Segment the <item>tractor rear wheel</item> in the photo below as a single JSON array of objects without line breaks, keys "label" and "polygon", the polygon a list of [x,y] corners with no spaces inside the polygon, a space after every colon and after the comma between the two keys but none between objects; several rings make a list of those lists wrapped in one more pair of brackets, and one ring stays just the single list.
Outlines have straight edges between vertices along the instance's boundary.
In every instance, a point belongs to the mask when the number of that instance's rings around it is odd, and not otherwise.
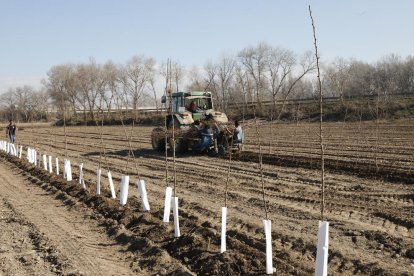
[{"label": "tractor rear wheel", "polygon": [[[188,145],[184,138],[176,138],[175,141],[175,152],[179,154],[182,154],[187,152],[188,150]],[[172,152],[174,148],[174,146],[173,140],[171,137],[169,140],[169,147]]]},{"label": "tractor rear wheel", "polygon": [[154,129],[151,136],[151,140],[152,146],[154,150],[162,151],[165,150],[165,138],[160,135],[165,131],[161,128],[157,128],[155,129]]}]

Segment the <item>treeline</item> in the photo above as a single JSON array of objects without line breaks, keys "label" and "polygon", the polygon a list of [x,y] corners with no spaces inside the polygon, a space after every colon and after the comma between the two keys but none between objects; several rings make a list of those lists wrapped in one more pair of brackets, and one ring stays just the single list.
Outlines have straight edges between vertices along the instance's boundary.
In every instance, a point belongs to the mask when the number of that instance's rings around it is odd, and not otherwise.
[{"label": "treeline", "polygon": [[[42,81],[42,87],[39,91],[27,86],[12,88],[0,97],[1,106],[0,115],[3,120],[11,118],[22,121],[49,119],[52,112],[61,118],[64,111],[68,118],[95,119],[99,112],[104,110],[107,115],[113,109],[130,110],[134,115],[140,106],[152,106],[161,109],[159,97],[163,93],[167,83],[171,83],[173,91],[212,91],[216,108],[228,112],[236,112],[237,116],[254,113],[272,120],[280,119],[285,107],[284,103],[289,99],[313,98],[315,91],[315,58],[312,52],[297,54],[288,49],[270,46],[264,42],[254,46],[245,48],[235,55],[223,55],[213,61],[207,61],[203,67],[186,68],[178,61],[172,61],[171,72],[167,72],[167,63],[157,63],[153,58],[142,56],[134,56],[124,64],[115,64],[112,60],[100,65],[91,58],[87,63],[75,64],[62,64],[54,66],[47,72],[47,78]],[[324,93],[327,97],[339,97],[344,104],[349,98],[365,95],[372,95],[380,98],[385,102],[391,100],[394,95],[414,93],[414,58],[410,56],[403,58],[396,55],[389,55],[372,64],[352,59],[339,58],[322,66],[322,77]],[[261,104],[267,101],[266,108]]]}]

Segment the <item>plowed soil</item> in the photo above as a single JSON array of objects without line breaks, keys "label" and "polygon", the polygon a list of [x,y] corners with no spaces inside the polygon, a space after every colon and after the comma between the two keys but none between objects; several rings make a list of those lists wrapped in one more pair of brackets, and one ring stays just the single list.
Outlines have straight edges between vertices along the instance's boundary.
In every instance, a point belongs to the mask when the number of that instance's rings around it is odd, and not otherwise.
[{"label": "plowed soil", "polygon": [[[265,216],[258,161],[259,148],[254,127],[246,130],[245,151],[235,156],[231,166],[228,191],[228,251],[219,255],[220,245],[221,208],[224,204],[228,162],[226,158],[186,154],[177,156],[176,164],[177,176],[176,194],[179,198],[181,238],[173,238],[173,225],[162,223],[166,170],[164,153],[153,151],[150,142],[151,127],[68,127],[65,147],[63,128],[26,126],[18,134],[18,143],[34,146],[43,153],[64,159],[65,152],[72,162],[75,179],[69,183],[58,177],[15,157],[3,157],[0,169],[2,180],[2,201],[1,240],[8,241],[0,253],[2,265],[6,274],[111,274],[136,274],[262,275],[265,271],[265,246],[262,220]],[[325,219],[330,222],[329,275],[414,275],[414,152],[414,125],[412,121],[397,122],[365,123],[332,123],[326,125],[326,149],[327,185]],[[317,228],[321,207],[317,125],[310,123],[274,125],[271,133],[269,125],[260,126],[262,146],[265,199],[269,207],[268,217],[272,220],[273,254],[274,265],[278,275],[313,275],[316,250]],[[120,207],[118,200],[111,199],[106,172],[111,170],[118,192],[121,175],[131,175],[131,182],[127,207]],[[143,213],[135,184],[140,178],[146,181],[151,212]],[[87,189],[83,190],[77,182],[77,165],[83,161]],[[96,170],[99,164],[103,167],[102,196],[96,196]],[[168,183],[172,184],[172,158],[169,154]],[[131,136],[131,144],[135,158],[128,156],[128,140],[125,135]],[[13,240],[26,239],[15,254]],[[101,131],[105,154],[102,154]],[[25,256],[26,251],[35,252]]]}]

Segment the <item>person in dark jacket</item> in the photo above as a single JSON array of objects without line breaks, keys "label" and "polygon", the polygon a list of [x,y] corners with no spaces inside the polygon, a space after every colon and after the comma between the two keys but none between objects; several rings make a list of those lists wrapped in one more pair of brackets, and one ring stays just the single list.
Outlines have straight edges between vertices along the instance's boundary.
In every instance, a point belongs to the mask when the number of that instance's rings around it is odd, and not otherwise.
[{"label": "person in dark jacket", "polygon": [[206,122],[201,122],[198,130],[199,134],[201,137],[201,142],[194,147],[194,150],[200,153],[204,151],[210,147],[213,144],[214,132],[211,126],[205,123]]},{"label": "person in dark jacket", "polygon": [[17,127],[16,126],[13,122],[13,120],[11,120],[10,119],[9,124],[6,128],[6,138],[7,136],[12,144],[13,142],[14,144],[17,131]]}]

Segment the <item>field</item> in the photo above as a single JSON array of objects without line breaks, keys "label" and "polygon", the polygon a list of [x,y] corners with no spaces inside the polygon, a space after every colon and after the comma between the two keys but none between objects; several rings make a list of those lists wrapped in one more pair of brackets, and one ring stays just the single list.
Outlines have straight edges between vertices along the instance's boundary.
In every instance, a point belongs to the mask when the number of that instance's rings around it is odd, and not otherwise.
[{"label": "field", "polygon": [[[67,146],[64,144],[64,128],[38,125],[33,129],[26,124],[18,134],[18,143],[32,146],[47,154],[64,159],[66,146],[76,176],[78,172],[77,164],[83,161],[87,193],[75,181],[68,183],[59,176],[51,176],[47,172],[11,157],[4,158],[0,168],[2,179],[2,201],[1,240],[18,232],[26,242],[22,250],[34,250],[34,261],[22,254],[0,259],[8,272],[80,274],[120,273],[202,275],[262,275],[265,271],[265,240],[262,220],[265,216],[259,164],[259,149],[255,127],[245,128],[246,143],[244,152],[233,157],[228,188],[228,251],[219,255],[220,242],[221,208],[224,204],[228,160],[224,158],[186,154],[176,156],[177,192],[180,202],[180,214],[181,238],[173,238],[173,225],[162,223],[166,173],[165,154],[152,150],[150,142],[151,127],[143,126],[67,127]],[[414,267],[414,124],[412,120],[386,122],[325,123],[326,155],[326,220],[330,222],[329,275],[413,275]],[[260,125],[263,159],[265,198],[269,207],[269,217],[272,221],[273,259],[278,275],[311,275],[314,271],[317,237],[317,228],[321,205],[318,124],[309,122],[273,124],[271,131],[269,124]],[[118,200],[111,200],[106,173],[109,167],[118,189],[121,175],[131,175],[131,184],[127,207],[121,209]],[[139,178],[146,180],[151,209],[149,213],[143,213],[135,184]],[[95,196],[96,170],[100,163],[103,168],[103,196]],[[135,161],[128,153],[128,140],[125,134],[130,135]],[[171,153],[168,168],[169,183],[173,174]],[[101,155],[101,131],[105,155]],[[17,228],[7,230],[12,225],[5,222],[10,221]]]}]

